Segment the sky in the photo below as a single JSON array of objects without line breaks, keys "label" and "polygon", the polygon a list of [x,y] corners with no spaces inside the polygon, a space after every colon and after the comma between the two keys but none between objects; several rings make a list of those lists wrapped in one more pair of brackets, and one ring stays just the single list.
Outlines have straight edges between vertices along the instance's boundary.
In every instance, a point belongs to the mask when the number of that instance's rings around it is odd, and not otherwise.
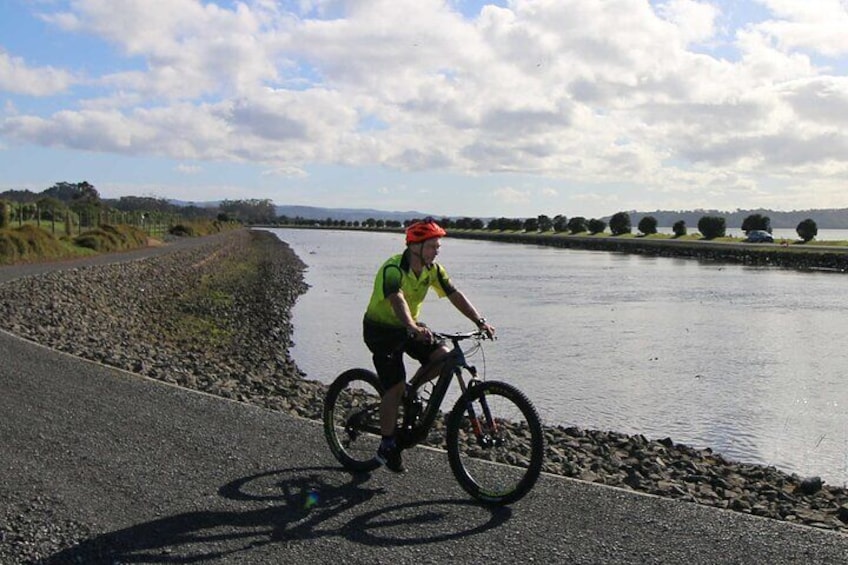
[{"label": "sky", "polygon": [[25,189],[40,192],[59,182],[91,182],[103,197],[144,196],[192,201],[269,199],[278,205],[360,208],[474,217],[607,216],[619,211],[766,209],[784,211],[848,207],[848,0],[647,1],[643,0],[243,0],[0,0],[0,190]]}]

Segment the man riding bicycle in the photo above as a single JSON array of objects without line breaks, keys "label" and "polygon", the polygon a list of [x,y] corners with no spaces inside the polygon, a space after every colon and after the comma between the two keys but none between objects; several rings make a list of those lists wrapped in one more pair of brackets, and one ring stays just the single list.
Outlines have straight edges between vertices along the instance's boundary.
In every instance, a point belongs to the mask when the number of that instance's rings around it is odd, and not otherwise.
[{"label": "man riding bicycle", "polygon": [[435,341],[429,329],[418,321],[421,306],[430,288],[434,289],[439,297],[447,297],[453,306],[491,337],[496,330],[480,314],[463,293],[454,287],[443,266],[435,262],[440,249],[441,238],[447,235],[446,231],[434,221],[429,218],[410,225],[406,231],[406,251],[387,259],[377,272],[372,293],[363,321],[363,335],[365,343],[372,353],[375,368],[384,390],[380,406],[380,424],[382,439],[377,452],[377,459],[393,472],[404,473],[400,447],[396,444],[394,435],[399,406],[405,389],[406,373],[403,358],[404,352],[421,363],[420,371],[429,371],[428,379],[436,376],[440,365],[434,362],[444,357],[449,349],[443,344]]}]

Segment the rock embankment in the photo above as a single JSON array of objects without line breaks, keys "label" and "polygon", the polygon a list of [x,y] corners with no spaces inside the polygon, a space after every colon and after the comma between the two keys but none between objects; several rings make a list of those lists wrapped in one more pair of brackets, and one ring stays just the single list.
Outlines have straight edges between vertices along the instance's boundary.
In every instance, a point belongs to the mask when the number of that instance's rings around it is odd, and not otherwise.
[{"label": "rock embankment", "polygon": [[[289,355],[292,335],[290,311],[298,296],[308,290],[303,280],[303,264],[290,248],[268,232],[241,230],[213,244],[133,262],[69,270],[16,280],[0,286],[0,323],[5,330],[65,352],[182,386],[312,419],[320,419],[325,386],[301,373]],[[817,527],[848,532],[848,494],[844,488],[827,485],[816,478],[803,478],[772,468],[730,461],[708,449],[696,449],[665,439],[656,440],[610,432],[546,426],[547,453],[544,471],[589,481]]]}]

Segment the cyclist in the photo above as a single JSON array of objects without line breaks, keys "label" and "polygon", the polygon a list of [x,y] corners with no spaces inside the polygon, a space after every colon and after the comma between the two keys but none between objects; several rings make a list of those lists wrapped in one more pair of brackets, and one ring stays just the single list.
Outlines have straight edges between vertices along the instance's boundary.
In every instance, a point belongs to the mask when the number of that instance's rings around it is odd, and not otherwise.
[{"label": "cyclist", "polygon": [[363,335],[365,343],[371,352],[375,368],[385,392],[381,400],[380,411],[381,441],[376,458],[390,470],[399,473],[405,472],[400,449],[394,438],[398,410],[405,389],[406,375],[403,357],[404,352],[422,364],[418,371],[428,370],[431,374],[426,378],[435,378],[440,367],[438,363],[428,364],[445,356],[448,352],[447,346],[434,340],[431,331],[417,320],[428,289],[433,288],[439,297],[447,297],[454,307],[491,337],[496,331],[477,310],[461,291],[454,287],[443,266],[435,262],[440,250],[441,238],[447,235],[446,231],[430,218],[411,224],[406,231],[406,248],[403,253],[390,257],[377,272],[371,297],[363,320]]}]

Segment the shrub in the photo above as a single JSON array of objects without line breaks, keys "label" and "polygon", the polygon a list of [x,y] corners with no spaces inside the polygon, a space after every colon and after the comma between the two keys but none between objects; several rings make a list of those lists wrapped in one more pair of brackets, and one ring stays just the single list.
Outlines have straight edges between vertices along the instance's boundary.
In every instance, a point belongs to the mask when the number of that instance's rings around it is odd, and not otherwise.
[{"label": "shrub", "polygon": [[180,237],[189,236],[189,237],[194,236],[194,230],[191,225],[183,224],[177,224],[169,229],[168,233],[171,235]]},{"label": "shrub", "polygon": [[588,224],[586,218],[581,216],[577,216],[572,218],[568,220],[566,227],[570,233],[575,234],[588,231]]},{"label": "shrub", "polygon": [[146,245],[147,237],[143,231],[135,227],[129,226],[115,226],[108,224],[103,224],[98,228],[86,231],[73,239],[75,245],[101,252],[105,252],[137,248]]},{"label": "shrub", "polygon": [[698,223],[698,229],[705,239],[713,239],[719,237],[724,237],[726,233],[726,221],[724,217],[710,216],[703,216]]},{"label": "shrub", "polygon": [[553,227],[554,231],[558,233],[562,232],[567,231],[568,227],[568,218],[564,215],[555,215],[553,222]]},{"label": "shrub", "polygon": [[766,231],[770,233],[772,232],[770,221],[770,218],[759,213],[755,213],[748,216],[744,219],[741,228],[741,230],[747,234],[751,231],[758,230]]},{"label": "shrub", "polygon": [[3,230],[5,231],[0,231],[0,263],[11,263],[20,258],[20,253],[11,233],[11,232]]},{"label": "shrub", "polygon": [[609,224],[610,230],[613,236],[616,236],[631,233],[632,229],[630,215],[625,212],[618,212],[611,217]]},{"label": "shrub", "polygon": [[67,253],[65,247],[51,233],[32,225],[26,224],[18,228],[0,231],[0,263],[6,263],[43,258],[53,258],[64,257]]},{"label": "shrub", "polygon": [[673,224],[672,229],[675,236],[680,237],[687,235],[687,228],[686,224],[684,220],[679,220]]},{"label": "shrub", "polygon": [[523,223],[523,227],[524,231],[529,232],[539,232],[539,224],[537,218],[526,218]]},{"label": "shrub", "polygon": [[603,220],[597,219],[590,219],[587,223],[587,227],[590,234],[594,235],[595,234],[603,233],[606,229],[607,225]]},{"label": "shrub", "polygon": [[25,224],[11,231],[13,231],[22,243],[21,249],[25,255],[44,255],[53,251],[55,246],[56,240],[51,234],[44,230],[35,226],[29,224]]},{"label": "shrub", "polygon": [[796,232],[798,235],[805,243],[815,238],[818,231],[816,222],[810,218],[803,220],[796,226]]},{"label": "shrub", "polygon": [[81,234],[73,239],[74,244],[78,246],[100,252],[105,250],[103,246],[103,239],[96,234],[89,232]]},{"label": "shrub", "polygon": [[638,229],[642,234],[647,235],[657,234],[657,221],[655,217],[651,216],[645,216],[640,219],[638,225]]}]

